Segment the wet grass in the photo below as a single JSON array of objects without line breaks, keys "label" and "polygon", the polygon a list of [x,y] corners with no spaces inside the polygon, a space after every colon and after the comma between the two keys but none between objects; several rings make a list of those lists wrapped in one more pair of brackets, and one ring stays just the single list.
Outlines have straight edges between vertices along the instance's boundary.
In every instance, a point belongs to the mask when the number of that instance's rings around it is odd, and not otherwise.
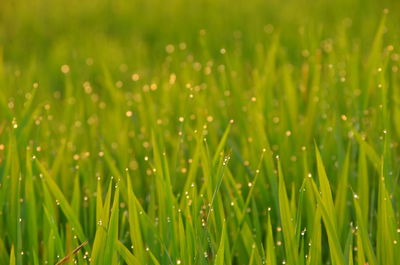
[{"label": "wet grass", "polygon": [[0,9],[0,264],[139,264],[274,264],[307,265],[330,264],[391,265],[400,259],[399,172],[400,101],[399,78],[399,4],[395,1],[266,1],[184,1],[180,0],[114,1],[1,1]]}]

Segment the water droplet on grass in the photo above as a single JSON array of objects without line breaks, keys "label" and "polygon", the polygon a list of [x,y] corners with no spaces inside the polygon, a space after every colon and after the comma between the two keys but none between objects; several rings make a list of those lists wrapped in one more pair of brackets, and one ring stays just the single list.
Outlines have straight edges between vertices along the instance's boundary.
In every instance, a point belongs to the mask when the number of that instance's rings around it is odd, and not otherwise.
[{"label": "water droplet on grass", "polygon": [[65,64],[61,66],[61,72],[65,74],[69,73],[70,72],[70,68],[69,65]]}]

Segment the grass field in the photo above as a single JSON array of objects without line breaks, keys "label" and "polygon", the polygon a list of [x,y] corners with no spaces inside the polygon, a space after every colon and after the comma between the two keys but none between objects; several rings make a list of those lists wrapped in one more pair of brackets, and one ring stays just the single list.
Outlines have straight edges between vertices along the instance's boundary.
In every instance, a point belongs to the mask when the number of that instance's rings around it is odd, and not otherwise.
[{"label": "grass field", "polygon": [[152,264],[202,264],[375,265],[394,265],[400,262],[400,188],[399,184],[400,138],[400,1],[326,0],[191,0],[91,0],[2,0],[0,4],[0,265],[51,264],[131,265]]}]

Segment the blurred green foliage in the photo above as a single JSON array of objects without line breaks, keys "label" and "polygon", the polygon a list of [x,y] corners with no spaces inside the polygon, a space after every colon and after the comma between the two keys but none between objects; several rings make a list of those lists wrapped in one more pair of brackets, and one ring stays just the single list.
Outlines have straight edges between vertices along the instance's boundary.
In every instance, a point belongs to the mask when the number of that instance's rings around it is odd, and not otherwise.
[{"label": "blurred green foliage", "polygon": [[[399,138],[400,134],[399,45],[400,2],[396,1],[224,0],[204,0],[90,1],[2,0],[0,4],[0,264],[54,264],[66,256],[64,264],[166,264],[395,264],[399,257]],[[80,249],[75,248],[84,242],[88,243]]]}]

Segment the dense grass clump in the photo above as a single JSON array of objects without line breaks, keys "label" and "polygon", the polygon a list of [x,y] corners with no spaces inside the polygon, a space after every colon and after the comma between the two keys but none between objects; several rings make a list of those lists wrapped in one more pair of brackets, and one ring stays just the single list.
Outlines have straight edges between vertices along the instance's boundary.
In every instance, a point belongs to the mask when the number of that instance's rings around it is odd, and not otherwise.
[{"label": "dense grass clump", "polygon": [[399,66],[400,6],[398,1],[224,0],[134,0],[69,0],[6,1],[0,1],[0,264],[20,265],[59,264],[199,264],[380,265],[398,264],[400,260],[399,186],[400,86]]}]

